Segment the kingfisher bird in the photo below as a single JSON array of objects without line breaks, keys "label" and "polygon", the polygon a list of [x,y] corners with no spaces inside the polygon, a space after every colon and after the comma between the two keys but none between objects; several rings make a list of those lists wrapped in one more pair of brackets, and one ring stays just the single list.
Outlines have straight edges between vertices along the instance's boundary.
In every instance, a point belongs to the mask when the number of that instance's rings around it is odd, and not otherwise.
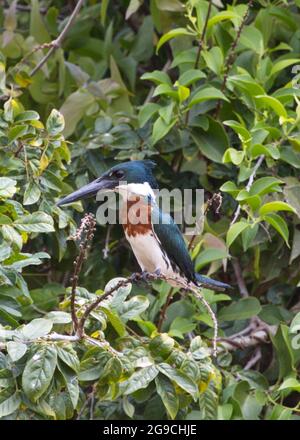
[{"label": "kingfisher bird", "polygon": [[176,286],[176,279],[198,287],[204,287],[218,291],[224,291],[232,286],[212,279],[195,272],[193,263],[181,232],[171,215],[161,211],[156,202],[155,191],[159,187],[153,174],[153,169],[157,164],[151,160],[132,160],[114,166],[97,179],[58,201],[59,206],[97,195],[98,191],[113,191],[120,194],[122,200],[121,213],[122,224],[126,238],[130,245],[143,274],[160,274],[171,280],[170,284]]}]

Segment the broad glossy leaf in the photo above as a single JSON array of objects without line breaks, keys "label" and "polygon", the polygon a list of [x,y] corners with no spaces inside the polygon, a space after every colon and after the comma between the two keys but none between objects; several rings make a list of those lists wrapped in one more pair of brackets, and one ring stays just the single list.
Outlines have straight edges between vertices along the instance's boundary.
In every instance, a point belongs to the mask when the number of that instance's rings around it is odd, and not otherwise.
[{"label": "broad glossy leaf", "polygon": [[40,345],[36,350],[31,358],[27,362],[22,377],[22,386],[25,393],[31,401],[36,402],[45,392],[48,388],[52,379],[56,367],[57,359],[57,353],[56,348],[50,345]]},{"label": "broad glossy leaf", "polygon": [[179,400],[174,387],[171,381],[166,377],[160,374],[156,378],[155,380],[157,392],[161,398],[164,405],[170,417],[174,420],[178,412],[179,408]]},{"label": "broad glossy leaf", "polygon": [[260,303],[257,298],[253,297],[246,297],[225,307],[221,309],[218,315],[218,319],[221,321],[229,321],[242,320],[250,318],[253,316],[257,316],[261,311],[261,307]]}]

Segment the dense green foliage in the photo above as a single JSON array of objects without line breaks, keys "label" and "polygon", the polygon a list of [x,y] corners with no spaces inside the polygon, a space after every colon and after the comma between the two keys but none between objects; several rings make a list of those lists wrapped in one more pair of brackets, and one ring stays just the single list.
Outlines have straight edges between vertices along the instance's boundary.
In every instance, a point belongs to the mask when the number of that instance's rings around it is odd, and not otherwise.
[{"label": "dense green foliage", "polygon": [[[297,368],[300,360],[299,328],[300,198],[300,91],[297,75],[300,62],[300,0],[255,1],[153,0],[85,1],[62,44],[36,72],[31,73],[49,49],[49,43],[60,34],[75,6],[76,1],[48,0],[6,1],[0,12],[0,284],[0,418],[24,419],[116,418],[153,419],[297,419],[300,384]],[[79,251],[79,240],[71,239],[85,212],[97,212],[94,200],[59,209],[55,201],[98,176],[119,160],[150,158],[157,162],[156,175],[160,185],[169,188],[205,188],[207,199],[220,190],[223,200],[221,208],[213,203],[206,216],[202,235],[193,241],[191,252],[197,270],[235,286],[230,295],[203,289],[202,293],[215,312],[219,323],[218,359],[211,359],[212,320],[206,309],[193,297],[176,292],[168,308],[162,326],[158,325],[170,287],[162,281],[121,287],[94,310],[86,321],[85,333],[91,337],[78,341],[54,341],[49,334],[71,335],[70,290],[74,261]],[[76,291],[76,310],[79,318],[87,305],[104,292],[105,284],[118,277],[127,276],[138,269],[120,226],[109,228],[97,225],[93,243],[81,270]],[[244,339],[229,338],[246,328]]]}]

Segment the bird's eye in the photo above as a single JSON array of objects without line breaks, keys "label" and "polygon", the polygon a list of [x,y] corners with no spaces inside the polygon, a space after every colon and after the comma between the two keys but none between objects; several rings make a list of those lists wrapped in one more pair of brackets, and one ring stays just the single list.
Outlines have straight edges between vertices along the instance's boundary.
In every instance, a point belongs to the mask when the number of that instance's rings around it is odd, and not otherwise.
[{"label": "bird's eye", "polygon": [[120,178],[124,177],[124,171],[118,170],[116,171],[112,171],[109,175],[109,177],[115,177],[117,179],[122,179]]}]

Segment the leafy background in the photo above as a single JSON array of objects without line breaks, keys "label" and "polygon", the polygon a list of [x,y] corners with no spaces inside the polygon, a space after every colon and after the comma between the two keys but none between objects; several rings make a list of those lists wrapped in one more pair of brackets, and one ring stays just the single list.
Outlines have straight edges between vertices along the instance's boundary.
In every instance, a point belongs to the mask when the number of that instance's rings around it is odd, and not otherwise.
[{"label": "leafy background", "polygon": [[[299,88],[298,73],[300,61],[300,2],[277,1],[163,0],[85,1],[60,47],[50,43],[60,35],[77,3],[73,0],[3,1],[0,11],[0,337],[0,418],[17,419],[168,419],[295,419],[299,417],[299,333],[300,187]],[[85,332],[91,339],[71,341],[70,289],[74,260],[80,251],[78,240],[71,239],[85,212],[97,212],[95,202],[74,203],[71,207],[61,209],[54,204],[60,198],[98,176],[119,160],[151,158],[157,162],[156,175],[161,186],[169,188],[205,188],[207,200],[220,192],[223,205],[212,201],[201,236],[194,239],[189,248],[197,270],[235,286],[230,295],[203,289],[202,293],[215,312],[219,323],[218,359],[211,358],[213,323],[206,309],[194,298],[177,291],[168,305],[169,286],[162,282],[120,287],[93,311],[86,322]],[[88,304],[103,293],[106,283],[117,277],[130,275],[138,267],[119,226],[109,228],[98,225],[76,287],[76,307],[79,318]],[[38,64],[52,46],[53,52],[44,65]],[[53,332],[66,336],[65,340],[53,340]]]}]

